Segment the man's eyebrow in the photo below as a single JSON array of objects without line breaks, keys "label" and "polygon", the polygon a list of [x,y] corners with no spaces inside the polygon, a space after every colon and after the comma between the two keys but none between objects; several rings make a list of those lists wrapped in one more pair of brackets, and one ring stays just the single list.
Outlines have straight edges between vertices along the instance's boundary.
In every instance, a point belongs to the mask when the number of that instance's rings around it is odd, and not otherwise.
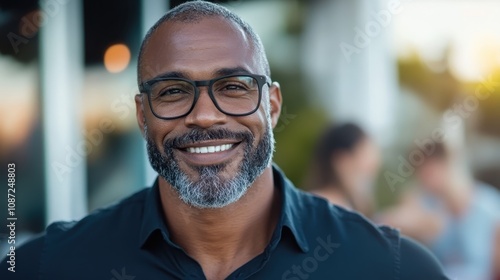
[{"label": "man's eyebrow", "polygon": [[184,73],[176,71],[170,71],[172,72],[167,72],[160,74],[156,76],[151,79],[152,80],[160,78],[182,78],[187,79],[187,75],[184,74]]},{"label": "man's eyebrow", "polygon": [[[215,77],[230,75],[237,74],[251,74],[251,72],[243,67],[237,66],[239,67],[228,68],[224,68],[218,69],[213,72]],[[172,71],[168,72],[162,73],[156,76],[149,80],[153,80],[161,78],[178,78],[189,79],[188,75],[182,72],[178,71]]]},{"label": "man's eyebrow", "polygon": [[229,68],[223,68],[219,69],[214,72],[216,76],[223,76],[237,74],[252,74],[251,72],[243,67],[237,66],[239,67]]}]

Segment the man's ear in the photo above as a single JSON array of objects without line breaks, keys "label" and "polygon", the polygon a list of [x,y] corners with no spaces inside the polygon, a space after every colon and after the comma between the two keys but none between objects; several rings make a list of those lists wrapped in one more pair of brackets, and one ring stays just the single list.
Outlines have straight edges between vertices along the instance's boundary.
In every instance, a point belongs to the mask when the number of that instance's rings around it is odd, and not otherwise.
[{"label": "man's ear", "polygon": [[270,114],[272,123],[272,128],[274,129],[278,123],[281,112],[282,100],[282,98],[280,86],[278,82],[273,82],[271,86],[269,88],[270,110]]},{"label": "man's ear", "polygon": [[145,129],[145,122],[144,124],[145,119],[143,102],[143,98],[141,94],[137,94],[136,96],[135,94],[136,115],[137,121],[142,134],[144,138],[146,138]]}]

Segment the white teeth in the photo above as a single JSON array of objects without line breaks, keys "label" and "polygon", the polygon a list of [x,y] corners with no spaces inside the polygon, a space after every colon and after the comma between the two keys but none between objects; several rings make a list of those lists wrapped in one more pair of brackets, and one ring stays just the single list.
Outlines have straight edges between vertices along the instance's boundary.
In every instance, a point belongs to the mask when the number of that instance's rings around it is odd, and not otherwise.
[{"label": "white teeth", "polygon": [[216,146],[196,147],[191,147],[187,148],[187,151],[190,153],[211,153],[223,151],[230,149],[233,145],[234,144],[225,144]]}]

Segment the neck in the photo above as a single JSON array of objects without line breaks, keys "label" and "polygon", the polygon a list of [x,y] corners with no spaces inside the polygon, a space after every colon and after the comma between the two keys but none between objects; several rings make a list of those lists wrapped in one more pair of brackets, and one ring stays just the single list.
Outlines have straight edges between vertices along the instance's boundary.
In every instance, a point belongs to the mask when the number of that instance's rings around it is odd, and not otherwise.
[{"label": "neck", "polygon": [[237,268],[263,252],[270,240],[276,226],[280,211],[278,202],[279,197],[274,187],[272,170],[269,166],[249,189],[245,195],[238,201],[225,207],[217,209],[203,209],[195,208],[186,204],[179,199],[174,189],[163,179],[159,180],[161,200],[170,234],[172,240],[180,246],[201,265],[207,278],[224,278]]}]

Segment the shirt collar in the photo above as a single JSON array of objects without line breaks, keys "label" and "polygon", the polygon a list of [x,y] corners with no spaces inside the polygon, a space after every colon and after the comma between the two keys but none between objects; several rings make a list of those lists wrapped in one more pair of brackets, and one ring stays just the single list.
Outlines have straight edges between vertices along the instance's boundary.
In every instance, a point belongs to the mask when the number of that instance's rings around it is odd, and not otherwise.
[{"label": "shirt collar", "polygon": [[[277,166],[273,164],[273,174],[275,187],[280,191],[281,199],[281,215],[278,226],[270,243],[278,243],[283,234],[283,228],[286,227],[290,230],[297,244],[303,252],[307,252],[309,248],[302,223],[304,212],[302,209],[304,206],[299,192],[291,182],[286,178],[281,170]],[[165,221],[160,198],[158,179],[157,177],[152,187],[148,191],[144,203],[144,208],[140,233],[139,245],[141,248],[154,232],[158,230],[168,239],[169,233]]]},{"label": "shirt collar", "polygon": [[168,237],[168,230],[166,225],[161,201],[159,189],[158,176],[152,187],[148,189],[145,200],[144,199],[143,213],[139,237],[139,246],[142,247],[150,237],[152,233],[159,230]]},{"label": "shirt collar", "polygon": [[279,167],[273,164],[274,185],[281,191],[281,200],[282,204],[280,224],[279,223],[278,228],[281,232],[283,227],[287,227],[293,235],[297,244],[303,252],[308,252],[309,247],[302,222],[307,217],[303,217],[306,212],[304,209],[304,203],[300,192],[284,174]]}]

